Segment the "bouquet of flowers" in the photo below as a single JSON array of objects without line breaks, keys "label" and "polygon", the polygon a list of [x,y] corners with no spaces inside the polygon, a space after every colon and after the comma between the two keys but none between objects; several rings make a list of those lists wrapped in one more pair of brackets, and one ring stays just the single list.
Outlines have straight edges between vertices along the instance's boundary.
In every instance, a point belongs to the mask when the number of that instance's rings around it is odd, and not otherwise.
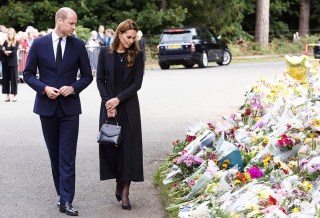
[{"label": "bouquet of flowers", "polygon": [[311,75],[312,89],[302,85],[308,81],[306,68],[310,69],[312,66],[304,66],[307,60],[305,56],[297,58],[286,57],[289,77],[282,78],[276,81],[268,81],[263,78],[251,87],[246,93],[244,103],[237,112],[228,117],[224,115],[224,121],[220,122],[197,125],[188,131],[184,140],[176,140],[173,144],[173,154],[169,155],[167,161],[159,168],[162,185],[168,190],[169,202],[167,210],[174,217],[313,217],[320,216],[320,106],[320,86],[319,69],[314,67]]}]

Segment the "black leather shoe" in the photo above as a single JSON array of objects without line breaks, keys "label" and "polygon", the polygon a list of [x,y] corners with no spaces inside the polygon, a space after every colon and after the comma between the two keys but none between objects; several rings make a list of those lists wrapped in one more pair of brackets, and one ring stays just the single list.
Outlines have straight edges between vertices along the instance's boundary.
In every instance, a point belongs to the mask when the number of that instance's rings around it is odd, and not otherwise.
[{"label": "black leather shoe", "polygon": [[131,206],[130,203],[127,205],[122,205],[122,209],[127,210],[131,210]]},{"label": "black leather shoe", "polygon": [[58,210],[62,213],[65,213],[67,215],[74,216],[78,216],[78,211],[74,209],[70,203],[66,202],[66,203],[60,205],[60,209]]}]

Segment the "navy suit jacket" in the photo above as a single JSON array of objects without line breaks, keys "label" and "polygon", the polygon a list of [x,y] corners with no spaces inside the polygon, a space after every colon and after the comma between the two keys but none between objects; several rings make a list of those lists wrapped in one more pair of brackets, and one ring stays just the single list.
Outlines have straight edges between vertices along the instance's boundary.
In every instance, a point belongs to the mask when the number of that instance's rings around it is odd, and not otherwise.
[{"label": "navy suit jacket", "polygon": [[[67,115],[74,115],[81,114],[81,107],[79,93],[84,89],[92,82],[93,78],[88,55],[83,41],[74,37],[67,36],[61,71],[57,73],[52,38],[52,34],[48,34],[48,35],[35,39],[30,49],[27,59],[25,69],[23,73],[24,81],[37,92],[35,100],[34,111],[37,114],[47,116],[51,116],[55,113],[59,100],[63,111]],[[46,86],[54,87],[58,89],[64,86],[73,86],[75,93],[66,97],[60,95],[56,100],[49,99],[44,92]],[[80,68],[80,79],[77,79],[77,75]],[[37,78],[37,71],[39,74],[39,78]]]}]

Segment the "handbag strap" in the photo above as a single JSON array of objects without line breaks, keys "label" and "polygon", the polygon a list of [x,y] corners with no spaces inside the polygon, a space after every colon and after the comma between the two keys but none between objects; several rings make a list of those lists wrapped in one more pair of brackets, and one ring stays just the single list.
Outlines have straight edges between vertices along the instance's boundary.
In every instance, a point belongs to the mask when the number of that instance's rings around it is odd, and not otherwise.
[{"label": "handbag strap", "polygon": [[[116,122],[117,127],[119,127],[118,122],[116,118],[116,115],[114,118]],[[107,125],[109,117],[107,116],[106,123]]]}]

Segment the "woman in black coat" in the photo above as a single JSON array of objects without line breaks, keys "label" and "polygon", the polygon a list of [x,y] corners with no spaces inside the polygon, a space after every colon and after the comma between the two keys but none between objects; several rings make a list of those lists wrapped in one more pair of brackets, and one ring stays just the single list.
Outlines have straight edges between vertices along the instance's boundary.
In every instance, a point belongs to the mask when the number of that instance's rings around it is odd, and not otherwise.
[{"label": "woman in black coat", "polygon": [[[3,75],[2,88],[2,93],[7,95],[5,102],[9,102],[10,101],[10,97],[9,93],[13,95],[13,102],[17,101],[16,97],[17,93],[18,79],[18,65],[17,58],[18,42],[16,39],[16,34],[14,29],[13,28],[9,28],[7,34],[7,39],[4,43],[2,47],[2,71]],[[11,85],[11,90],[10,88]]]},{"label": "woman in black coat", "polygon": [[144,180],[143,171],[143,159],[142,140],[141,123],[139,103],[137,92],[141,88],[144,71],[144,66],[143,55],[139,48],[136,39],[138,28],[136,23],[129,19],[119,24],[116,31],[114,40],[110,47],[102,48],[99,55],[97,71],[97,84],[101,98],[101,102],[99,128],[105,123],[108,116],[108,123],[115,123],[115,116],[122,129],[123,140],[118,147],[99,144],[100,170],[100,180],[116,179],[116,188],[115,195],[118,201],[122,201],[122,208],[127,210],[131,209],[129,198],[129,189],[131,181],[139,182]]}]

